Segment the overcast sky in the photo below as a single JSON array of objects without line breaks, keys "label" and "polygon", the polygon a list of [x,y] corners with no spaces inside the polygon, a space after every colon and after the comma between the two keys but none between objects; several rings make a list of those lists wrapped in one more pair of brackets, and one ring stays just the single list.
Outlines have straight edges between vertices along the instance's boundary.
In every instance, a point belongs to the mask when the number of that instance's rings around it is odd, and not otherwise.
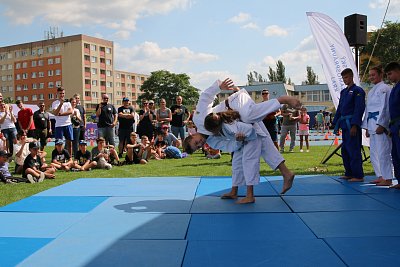
[{"label": "overcast sky", "polygon": [[[252,70],[256,70],[266,78],[269,65],[274,68],[277,60],[281,59],[286,67],[286,76],[291,78],[294,83],[299,84],[305,79],[307,65],[313,67],[321,82],[325,81],[306,15],[308,11],[321,12],[333,18],[343,30],[343,17],[356,13],[366,15],[369,29],[380,28],[388,0],[346,0],[324,1],[319,0],[297,1],[243,0],[82,0],[0,0],[0,35],[0,46],[4,46],[40,40],[44,38],[44,31],[55,25],[67,35],[84,34],[114,41],[115,49],[115,69],[147,74],[153,71],[163,69],[178,73],[187,73],[191,78],[191,82],[196,88],[204,89],[217,79],[232,78],[238,86],[247,83],[247,74]],[[391,4],[386,20],[398,21],[400,14],[400,0],[391,0]]]}]

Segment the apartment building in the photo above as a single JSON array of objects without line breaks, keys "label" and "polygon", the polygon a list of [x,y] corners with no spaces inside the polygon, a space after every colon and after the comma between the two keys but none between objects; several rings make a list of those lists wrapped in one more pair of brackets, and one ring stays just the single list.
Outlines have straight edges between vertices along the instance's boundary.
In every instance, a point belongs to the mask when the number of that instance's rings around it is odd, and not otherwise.
[{"label": "apartment building", "polygon": [[[114,71],[114,43],[110,41],[80,34],[9,46],[0,48],[0,88],[3,98],[19,99],[26,103],[36,104],[43,100],[48,107],[55,100],[57,87],[62,86],[66,89],[66,96],[70,97],[77,93],[81,95],[81,101],[89,111],[94,109],[101,100],[101,95],[106,92],[110,98],[110,102],[117,105],[125,95],[135,101],[140,91],[140,86],[148,76],[139,74],[119,71]],[[128,77],[122,87],[122,76]],[[127,86],[129,76],[129,81],[129,86]]]}]

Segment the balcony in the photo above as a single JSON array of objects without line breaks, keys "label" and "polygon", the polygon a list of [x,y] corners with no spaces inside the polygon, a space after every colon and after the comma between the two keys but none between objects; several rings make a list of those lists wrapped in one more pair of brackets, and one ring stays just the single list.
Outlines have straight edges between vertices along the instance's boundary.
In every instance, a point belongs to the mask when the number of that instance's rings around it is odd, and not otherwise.
[{"label": "balcony", "polygon": [[87,101],[91,101],[92,99],[92,97],[90,96],[85,96],[85,99],[83,100]]},{"label": "balcony", "polygon": [[105,57],[105,51],[100,51],[100,56]]},{"label": "balcony", "polygon": [[100,74],[100,78],[102,79],[106,79],[106,74]]},{"label": "balcony", "polygon": [[101,85],[100,88],[101,91],[104,92],[106,91],[106,86],[105,85]]},{"label": "balcony", "polygon": [[106,64],[104,63],[100,63],[100,68],[102,69],[106,69]]},{"label": "balcony", "polygon": [[85,72],[85,77],[91,78],[89,77],[91,77],[91,73],[89,72]]},{"label": "balcony", "polygon": [[85,67],[86,66],[90,66],[91,65],[90,60],[84,60]]},{"label": "balcony", "polygon": [[85,89],[91,89],[91,85],[89,84],[85,84]]},{"label": "balcony", "polygon": [[84,53],[86,54],[90,54],[90,48],[84,48]]}]

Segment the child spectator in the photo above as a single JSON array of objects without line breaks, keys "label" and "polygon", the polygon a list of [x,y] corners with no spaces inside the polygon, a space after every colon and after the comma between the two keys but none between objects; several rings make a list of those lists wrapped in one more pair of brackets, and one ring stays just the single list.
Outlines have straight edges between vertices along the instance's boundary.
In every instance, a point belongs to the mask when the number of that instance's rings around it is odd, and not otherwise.
[{"label": "child spectator", "polygon": [[15,169],[14,173],[17,174],[22,174],[22,172],[24,161],[27,156],[30,153],[29,148],[29,143],[35,141],[34,139],[30,138],[28,138],[26,133],[22,130],[17,133],[17,137],[16,141],[13,146],[13,150],[15,159]]},{"label": "child spectator", "polygon": [[97,162],[97,168],[104,169],[110,169],[112,168],[111,161],[112,163],[114,159],[119,163],[119,158],[116,151],[112,145],[107,145],[105,144],[105,140],[103,137],[99,137],[96,141],[97,141],[97,146],[92,149],[92,159]]},{"label": "child spectator", "polygon": [[2,133],[0,131],[0,150],[6,150],[6,139]]},{"label": "child spectator", "polygon": [[304,107],[303,106],[300,110],[299,130],[300,142],[300,152],[303,152],[303,137],[305,140],[306,145],[307,149],[306,152],[309,152],[309,125],[310,117],[307,113],[307,109]]},{"label": "child spectator", "polygon": [[73,168],[74,168],[80,171],[88,171],[97,166],[97,162],[92,160],[90,151],[87,150],[87,142],[84,140],[80,140],[79,143],[79,149],[76,154],[74,163]]},{"label": "child spectator", "polygon": [[62,170],[69,171],[73,165],[73,161],[70,154],[69,153],[66,149],[64,149],[64,141],[59,139],[55,141],[55,148],[52,152],[52,161],[51,165],[57,169],[58,170]]},{"label": "child spectator", "polygon": [[25,158],[23,166],[23,173],[22,171],[23,178],[27,178],[30,183],[42,182],[45,178],[52,179],[56,178],[54,174],[55,170],[53,167],[49,167],[46,163],[42,163],[42,158],[38,155],[39,151],[39,144],[36,142],[30,142],[29,145],[30,154]]},{"label": "child spectator", "polygon": [[[147,161],[143,159],[139,156],[139,154],[142,144],[138,144],[136,140],[137,136],[136,133],[132,132],[130,135],[130,139],[126,147],[127,148],[127,152],[125,158],[125,163],[128,164],[147,164]],[[143,135],[142,134],[142,138],[148,136]]]},{"label": "child spectator", "polygon": [[155,155],[155,159],[163,159],[167,156],[166,155],[164,151],[167,146],[167,143],[164,141],[162,133],[158,133],[154,144]]},{"label": "child spectator", "polygon": [[11,173],[9,171],[9,166],[8,157],[11,155],[6,152],[7,151],[1,150],[0,151],[0,180],[5,183],[11,183],[9,184],[15,183],[22,182],[26,182],[29,180],[22,178],[18,178],[12,177]]},{"label": "child spectator", "polygon": [[193,122],[193,121],[189,121],[187,124],[187,130],[189,135],[192,135],[196,133],[196,131],[197,133],[196,128]]}]

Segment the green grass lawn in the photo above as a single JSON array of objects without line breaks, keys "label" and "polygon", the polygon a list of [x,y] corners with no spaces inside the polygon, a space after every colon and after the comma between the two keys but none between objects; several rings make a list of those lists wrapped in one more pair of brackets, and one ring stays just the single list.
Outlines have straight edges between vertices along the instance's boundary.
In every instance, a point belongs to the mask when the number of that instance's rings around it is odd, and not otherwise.
[{"label": "green grass lawn", "polygon": [[[184,159],[152,160],[147,165],[131,165],[115,167],[111,170],[95,170],[88,172],[69,172],[57,171],[55,180],[46,180],[42,183],[38,184],[0,184],[0,207],[56,186],[63,184],[78,178],[92,178],[107,177],[111,178],[130,177],[141,177],[148,176],[152,177],[185,176],[231,176],[231,171],[230,154],[223,153],[221,159],[215,160],[208,160],[200,153],[196,153]],[[298,148],[295,148],[296,153],[283,153],[287,166],[298,175],[322,174],[329,175],[343,175],[342,159],[336,155],[331,158],[328,163],[324,165],[320,163],[330,147],[326,146],[314,146],[309,153],[300,153]],[[262,161],[260,172],[261,175],[268,176],[279,175],[279,172],[273,171]],[[364,169],[365,175],[373,175],[373,171],[370,161],[364,162]],[[49,156],[53,147],[48,147],[46,150]],[[14,162],[9,165],[14,167]]]}]

